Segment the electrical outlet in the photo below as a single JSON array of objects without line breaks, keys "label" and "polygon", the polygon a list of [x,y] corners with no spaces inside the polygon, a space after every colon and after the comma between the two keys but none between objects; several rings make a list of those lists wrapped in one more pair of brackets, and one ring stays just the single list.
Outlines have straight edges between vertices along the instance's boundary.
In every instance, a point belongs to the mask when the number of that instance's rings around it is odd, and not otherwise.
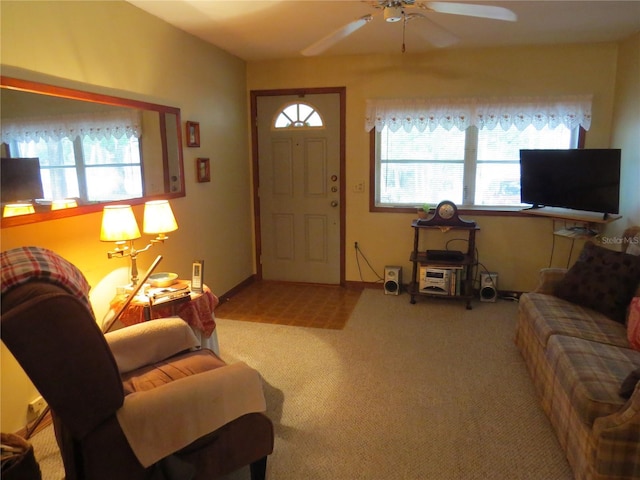
[{"label": "electrical outlet", "polygon": [[29,415],[36,417],[37,416],[44,411],[47,406],[47,403],[42,396],[40,396],[28,403],[28,411]]},{"label": "electrical outlet", "polygon": [[356,183],[353,188],[353,191],[356,193],[364,193],[365,189],[365,182],[363,181]]}]

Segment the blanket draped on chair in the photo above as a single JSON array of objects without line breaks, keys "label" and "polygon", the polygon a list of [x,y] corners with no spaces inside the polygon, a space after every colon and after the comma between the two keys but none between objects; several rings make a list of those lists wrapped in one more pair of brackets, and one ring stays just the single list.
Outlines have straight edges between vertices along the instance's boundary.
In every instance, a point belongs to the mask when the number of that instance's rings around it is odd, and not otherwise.
[{"label": "blanket draped on chair", "polygon": [[90,286],[84,276],[77,267],[52,251],[41,247],[31,246],[24,246],[5,251],[0,254],[1,290],[2,294],[18,286],[34,280],[50,282],[63,288],[82,301],[93,315],[93,311],[88,296]]},{"label": "blanket draped on chair", "polygon": [[[230,365],[181,379],[147,391],[136,392],[126,396],[124,405],[117,413],[119,423],[131,447],[141,464],[146,467],[183,448],[199,438],[246,414],[266,411],[266,404],[262,387],[262,380],[258,372],[241,361]],[[176,413],[189,411],[189,415],[181,415]]]}]

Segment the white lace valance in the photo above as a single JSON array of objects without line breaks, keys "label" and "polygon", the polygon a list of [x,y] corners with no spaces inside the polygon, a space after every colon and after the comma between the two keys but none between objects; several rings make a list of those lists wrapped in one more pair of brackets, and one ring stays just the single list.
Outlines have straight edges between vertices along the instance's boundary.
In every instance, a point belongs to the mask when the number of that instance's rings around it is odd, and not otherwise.
[{"label": "white lace valance", "polygon": [[58,140],[65,138],[74,139],[79,136],[83,138],[87,136],[94,140],[112,137],[119,139],[123,137],[128,138],[134,137],[139,138],[141,134],[141,123],[139,110],[128,110],[96,113],[48,116],[49,117],[34,117],[4,120],[1,126],[2,132],[2,142],[7,143],[14,141],[43,141]]},{"label": "white lace valance", "polygon": [[520,131],[533,124],[538,130],[548,126],[552,129],[561,124],[570,129],[581,126],[586,130],[590,129],[592,95],[581,96],[539,97],[473,98],[371,99],[367,100],[365,128],[367,132],[374,128],[380,132],[386,125],[393,133],[401,128],[408,132],[415,128],[422,133],[428,128],[431,132],[440,126],[448,130],[454,127],[463,130],[473,125],[491,130],[497,126],[507,130],[514,124]]}]

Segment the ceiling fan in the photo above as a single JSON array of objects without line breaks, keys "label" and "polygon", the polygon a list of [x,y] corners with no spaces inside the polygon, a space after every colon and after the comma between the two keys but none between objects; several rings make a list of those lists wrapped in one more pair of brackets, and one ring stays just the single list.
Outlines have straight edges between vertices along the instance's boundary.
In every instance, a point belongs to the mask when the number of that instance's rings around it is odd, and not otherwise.
[{"label": "ceiling fan", "polygon": [[420,9],[424,11],[492,19],[506,21],[516,21],[518,16],[512,11],[503,7],[485,5],[437,1],[395,0],[378,0],[367,2],[381,11],[375,14],[369,14],[350,22],[342,27],[319,40],[300,52],[304,55],[309,56],[318,55],[350,35],[373,20],[376,15],[382,14],[385,21],[391,23],[403,21],[403,40],[402,51],[405,52],[404,37],[404,30],[409,21],[416,19],[428,24],[423,32],[430,43],[437,47],[445,47],[458,42],[458,37],[452,33],[428,19],[423,13],[410,11],[414,9]]}]

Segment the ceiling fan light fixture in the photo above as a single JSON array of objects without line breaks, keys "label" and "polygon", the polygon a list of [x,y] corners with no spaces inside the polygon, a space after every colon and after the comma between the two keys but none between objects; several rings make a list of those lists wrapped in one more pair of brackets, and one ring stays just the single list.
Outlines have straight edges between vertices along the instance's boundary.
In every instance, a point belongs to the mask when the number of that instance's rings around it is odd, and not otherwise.
[{"label": "ceiling fan light fixture", "polygon": [[401,20],[403,16],[403,8],[400,6],[388,6],[384,8],[384,17],[385,21],[390,23],[397,22]]}]

